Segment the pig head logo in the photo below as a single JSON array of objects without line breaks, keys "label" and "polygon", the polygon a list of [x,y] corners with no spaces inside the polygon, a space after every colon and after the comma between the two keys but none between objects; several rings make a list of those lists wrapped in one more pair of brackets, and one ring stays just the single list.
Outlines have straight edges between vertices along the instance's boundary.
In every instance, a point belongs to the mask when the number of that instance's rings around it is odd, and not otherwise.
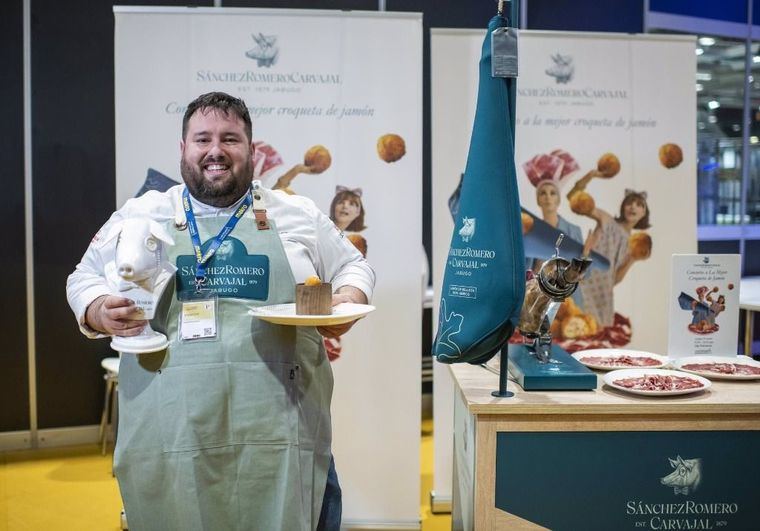
[{"label": "pig head logo", "polygon": [[564,56],[559,53],[550,56],[554,64],[549,68],[545,70],[545,73],[550,76],[555,78],[556,84],[565,84],[571,81],[574,75],[574,68],[572,56]]},{"label": "pig head logo", "polygon": [[463,242],[468,243],[473,236],[475,232],[476,220],[475,218],[469,218],[465,217],[462,219],[463,225],[461,229],[460,229],[458,233],[461,237]]},{"label": "pig head logo", "polygon": [[667,459],[674,470],[668,475],[660,479],[662,485],[673,487],[675,495],[681,494],[687,495],[697,489],[701,480],[701,459],[697,458],[693,459],[682,459],[679,454],[676,459]]},{"label": "pig head logo", "polygon": [[244,53],[248,58],[256,60],[258,67],[272,67],[277,61],[279,49],[276,45],[277,37],[273,35],[266,35],[260,33],[251,35],[256,44],[253,48]]}]

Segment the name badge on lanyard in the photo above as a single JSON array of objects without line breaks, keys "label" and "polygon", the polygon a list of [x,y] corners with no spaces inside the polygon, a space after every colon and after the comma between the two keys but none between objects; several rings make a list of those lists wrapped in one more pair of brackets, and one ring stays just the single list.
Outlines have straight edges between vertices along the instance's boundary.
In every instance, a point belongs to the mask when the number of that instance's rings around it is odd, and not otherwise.
[{"label": "name badge on lanyard", "polygon": [[186,187],[183,191],[183,207],[185,211],[189,233],[195,257],[195,291],[187,295],[181,304],[179,328],[180,341],[193,341],[200,340],[213,341],[219,339],[218,315],[218,296],[213,290],[204,288],[208,263],[225,240],[233,230],[239,221],[251,206],[253,199],[249,190],[242,203],[203,253],[197,224],[193,211],[188,191]]},{"label": "name badge on lanyard", "polygon": [[183,301],[181,305],[179,333],[181,341],[204,340],[215,340],[219,339],[217,320],[217,295],[209,290],[201,290],[190,295],[190,299]]}]

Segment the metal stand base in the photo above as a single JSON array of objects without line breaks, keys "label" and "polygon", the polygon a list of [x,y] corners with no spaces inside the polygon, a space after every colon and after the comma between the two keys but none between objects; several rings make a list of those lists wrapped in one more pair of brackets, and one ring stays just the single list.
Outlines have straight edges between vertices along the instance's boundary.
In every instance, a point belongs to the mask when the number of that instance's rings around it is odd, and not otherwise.
[{"label": "metal stand base", "polygon": [[541,363],[533,352],[526,345],[512,345],[509,362],[511,372],[516,381],[525,391],[542,390],[592,390],[597,388],[597,377],[595,373],[576,360],[568,353],[556,345],[552,345],[549,363]]},{"label": "metal stand base", "polygon": [[514,393],[507,390],[508,370],[508,355],[509,345],[505,344],[501,350],[500,357],[499,380],[499,391],[492,391],[491,395],[498,398],[506,398],[513,397]]}]

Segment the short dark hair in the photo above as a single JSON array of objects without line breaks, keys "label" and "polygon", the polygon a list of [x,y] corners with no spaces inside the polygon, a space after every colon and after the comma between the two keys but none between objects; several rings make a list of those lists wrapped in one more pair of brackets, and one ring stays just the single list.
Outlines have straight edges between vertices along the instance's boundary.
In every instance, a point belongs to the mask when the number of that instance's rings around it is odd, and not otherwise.
[{"label": "short dark hair", "polygon": [[252,121],[247,106],[243,100],[222,92],[209,92],[198,97],[189,104],[184,115],[182,125],[182,139],[184,140],[187,133],[188,123],[193,114],[197,111],[205,112],[210,109],[215,109],[227,116],[231,114],[241,119],[244,123],[244,129],[249,142],[252,141]]}]

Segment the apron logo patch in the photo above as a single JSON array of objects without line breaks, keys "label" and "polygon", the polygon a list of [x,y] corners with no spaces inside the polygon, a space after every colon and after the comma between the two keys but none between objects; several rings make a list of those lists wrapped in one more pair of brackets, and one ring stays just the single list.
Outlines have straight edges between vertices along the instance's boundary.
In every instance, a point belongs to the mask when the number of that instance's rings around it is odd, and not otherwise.
[{"label": "apron logo patch", "polygon": [[[219,298],[237,298],[253,300],[267,300],[269,293],[269,257],[265,255],[250,255],[242,241],[230,236],[224,241],[208,264],[204,288],[214,291]],[[176,260],[177,271],[176,275],[177,299],[182,300],[195,290],[194,283],[196,267],[196,260],[194,255],[179,255]],[[201,245],[204,254],[212,240],[208,240]]]}]

